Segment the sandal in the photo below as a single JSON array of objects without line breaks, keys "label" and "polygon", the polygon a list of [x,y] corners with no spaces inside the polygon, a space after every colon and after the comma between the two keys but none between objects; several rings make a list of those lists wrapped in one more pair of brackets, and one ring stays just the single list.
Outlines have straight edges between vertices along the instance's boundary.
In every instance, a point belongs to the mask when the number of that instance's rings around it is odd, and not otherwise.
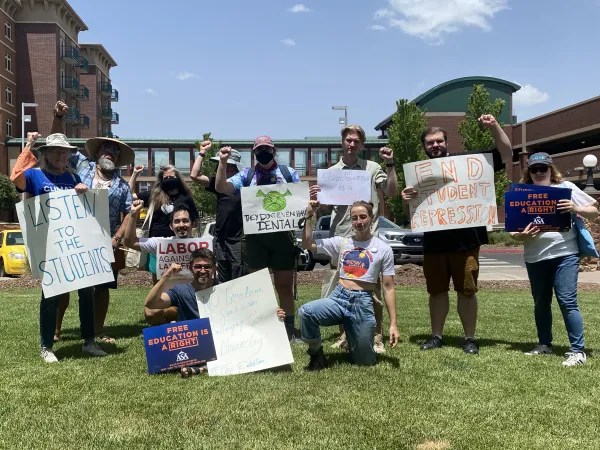
[{"label": "sandal", "polygon": [[198,375],[202,373],[206,370],[204,367],[183,367],[185,368],[181,368],[180,372],[182,378],[187,378],[191,377],[195,375]]},{"label": "sandal", "polygon": [[96,339],[104,343],[112,344],[116,343],[116,339],[114,338],[103,335],[100,335],[96,337]]}]

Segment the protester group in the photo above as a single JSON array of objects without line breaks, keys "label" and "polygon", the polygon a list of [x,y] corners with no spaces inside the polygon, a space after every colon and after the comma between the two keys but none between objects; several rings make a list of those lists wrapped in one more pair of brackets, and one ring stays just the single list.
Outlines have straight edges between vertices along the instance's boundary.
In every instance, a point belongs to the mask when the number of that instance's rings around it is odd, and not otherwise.
[{"label": "protester group", "polygon": [[[78,289],[82,352],[96,357],[108,354],[98,344],[116,342],[104,329],[112,289],[117,289],[119,271],[125,267],[126,255],[138,255],[144,268],[153,275],[153,286],[143,301],[144,317],[150,326],[199,318],[197,293],[268,268],[279,302],[276,317],[283,322],[290,345],[307,345],[310,361],[306,370],[321,370],[329,367],[319,329],[325,326],[340,326],[340,335],[334,346],[346,350],[352,365],[375,365],[378,353],[386,353],[383,304],[389,314],[389,347],[395,347],[400,338],[397,322],[394,255],[391,247],[377,236],[381,198],[402,196],[406,212],[424,202],[422,185],[399,186],[392,148],[379,149],[380,163],[358,157],[367,139],[361,126],[347,125],[341,131],[342,158],[329,169],[361,171],[370,177],[370,197],[345,205],[323,205],[319,201],[322,188],[317,184],[310,186],[305,213],[299,222],[303,250],[330,256],[330,270],[325,270],[321,297],[296,308],[294,290],[298,256],[295,232],[289,230],[244,234],[242,193],[249,188],[302,182],[297,171],[278,162],[276,145],[269,136],[257,137],[252,148],[256,167],[243,167],[239,152],[227,146],[218,149],[218,155],[205,161],[213,142],[202,141],[189,178],[215,195],[216,217],[212,250],[199,248],[190,253],[189,267],[175,263],[157,272],[157,250],[164,239],[187,239],[195,237],[200,215],[189,187],[178,168],[171,165],[160,167],[151,190],[137,193],[137,178],[145,167],[135,164],[134,150],[119,140],[102,137],[90,139],[85,143],[85,155],[69,143],[63,132],[63,119],[69,107],[57,101],[51,131],[44,145],[35,148],[39,133],[28,133],[26,146],[12,171],[11,180],[27,199],[70,189],[81,195],[92,190],[105,190],[108,195],[108,219],[113,254],[110,259],[113,281]],[[552,354],[552,295],[554,290],[571,344],[562,365],[575,366],[585,363],[583,323],[576,298],[580,251],[576,226],[566,231],[543,231],[533,222],[512,235],[524,243],[524,258],[531,285],[538,342],[526,356]],[[425,231],[423,266],[429,300],[431,335],[420,347],[424,352],[444,346],[444,328],[450,305],[450,280],[457,295],[457,309],[464,331],[463,352],[473,355],[480,353],[477,341],[479,250],[489,240],[486,225]],[[557,209],[562,213],[592,219],[599,215],[595,200],[562,177],[547,153],[534,153],[529,159],[520,183],[536,189],[557,187],[571,189],[571,198],[558,201]],[[47,297],[42,291],[40,306],[40,334],[41,356],[49,364],[58,360],[52,348],[61,338],[61,326],[69,301],[69,292]],[[505,169],[504,155],[512,155],[511,143],[494,116],[483,114],[478,121],[493,134],[495,148],[469,153],[487,157],[495,172]],[[422,146],[429,161],[444,161],[466,153],[449,154],[446,130],[437,127],[422,130]],[[330,238],[313,240],[313,221],[324,214],[331,214]],[[205,371],[204,365],[181,368],[184,377]],[[128,183],[119,175],[119,167],[132,166],[132,175]],[[205,164],[216,164],[216,176],[203,176]],[[269,196],[268,202],[282,202],[281,197]],[[140,222],[140,214],[145,208],[147,217]],[[494,185],[493,176],[484,183]],[[188,272],[189,279],[177,275]]]}]

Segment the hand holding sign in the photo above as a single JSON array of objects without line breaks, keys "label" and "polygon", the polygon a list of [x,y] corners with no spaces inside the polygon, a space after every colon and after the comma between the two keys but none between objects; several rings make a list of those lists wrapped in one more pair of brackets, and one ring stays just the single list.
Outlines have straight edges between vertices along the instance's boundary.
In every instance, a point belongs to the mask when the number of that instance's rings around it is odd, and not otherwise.
[{"label": "hand holding sign", "polygon": [[415,188],[411,186],[407,186],[401,193],[402,197],[405,201],[408,201],[413,199],[417,197],[418,193],[418,192]]},{"label": "hand holding sign", "polygon": [[78,183],[74,188],[75,192],[78,194],[85,194],[88,190],[88,186],[82,183]]},{"label": "hand holding sign", "polygon": [[532,223],[531,223],[526,226],[526,227],[522,232],[516,233],[515,237],[518,237],[518,240],[523,240],[532,239],[538,236],[540,229]]},{"label": "hand holding sign", "polygon": [[561,213],[576,213],[576,205],[571,201],[573,200],[565,199],[561,199],[563,200],[559,200],[557,206],[557,210]]}]

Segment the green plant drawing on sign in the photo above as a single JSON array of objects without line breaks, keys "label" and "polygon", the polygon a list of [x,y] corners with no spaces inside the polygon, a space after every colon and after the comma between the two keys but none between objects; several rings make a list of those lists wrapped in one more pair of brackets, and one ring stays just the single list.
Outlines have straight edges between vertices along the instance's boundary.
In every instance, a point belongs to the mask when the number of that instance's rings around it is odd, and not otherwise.
[{"label": "green plant drawing on sign", "polygon": [[273,191],[269,192],[265,195],[260,189],[255,196],[260,197],[264,197],[263,202],[263,207],[266,211],[273,212],[277,212],[281,211],[285,208],[287,203],[285,197],[292,195],[288,189],[284,194]]}]

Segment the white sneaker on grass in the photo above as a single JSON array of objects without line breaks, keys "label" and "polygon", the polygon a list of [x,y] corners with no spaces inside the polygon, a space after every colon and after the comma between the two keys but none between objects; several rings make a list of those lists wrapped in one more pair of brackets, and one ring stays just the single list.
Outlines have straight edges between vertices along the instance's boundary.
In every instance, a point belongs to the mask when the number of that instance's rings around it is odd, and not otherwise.
[{"label": "white sneaker on grass", "polygon": [[42,347],[41,351],[40,352],[41,357],[48,363],[53,363],[58,362],[58,360],[52,350],[45,347]]},{"label": "white sneaker on grass", "polygon": [[585,353],[581,352],[569,352],[565,353],[566,360],[562,362],[562,366],[568,367],[580,365],[586,364],[585,363],[587,359]]},{"label": "white sneaker on grass", "polygon": [[82,349],[83,352],[88,354],[92,356],[107,356],[107,353],[102,350],[95,341],[91,341],[83,344]]}]

